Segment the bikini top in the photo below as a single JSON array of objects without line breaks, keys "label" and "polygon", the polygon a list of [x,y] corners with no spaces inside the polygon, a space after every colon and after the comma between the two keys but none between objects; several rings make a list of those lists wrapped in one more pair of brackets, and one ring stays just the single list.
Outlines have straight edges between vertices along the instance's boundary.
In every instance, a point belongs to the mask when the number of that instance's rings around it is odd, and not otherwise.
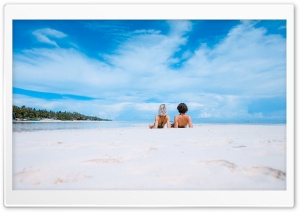
[{"label": "bikini top", "polygon": [[[163,116],[163,120],[161,122],[158,126],[158,128],[163,128],[164,127],[163,123],[164,125],[164,121],[166,117],[167,116]],[[160,117],[161,117],[161,116],[160,115]]]}]

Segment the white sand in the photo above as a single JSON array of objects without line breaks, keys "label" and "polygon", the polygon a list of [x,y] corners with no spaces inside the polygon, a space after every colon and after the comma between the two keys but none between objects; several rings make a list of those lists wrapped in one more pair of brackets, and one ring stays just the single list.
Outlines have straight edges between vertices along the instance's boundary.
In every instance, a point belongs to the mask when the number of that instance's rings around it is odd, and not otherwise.
[{"label": "white sand", "polygon": [[146,128],[130,128],[79,130],[61,130],[30,132],[13,132],[13,189],[148,189],[186,189],[209,190],[286,190],[286,125],[199,125],[192,129],[161,129],[151,130]]}]

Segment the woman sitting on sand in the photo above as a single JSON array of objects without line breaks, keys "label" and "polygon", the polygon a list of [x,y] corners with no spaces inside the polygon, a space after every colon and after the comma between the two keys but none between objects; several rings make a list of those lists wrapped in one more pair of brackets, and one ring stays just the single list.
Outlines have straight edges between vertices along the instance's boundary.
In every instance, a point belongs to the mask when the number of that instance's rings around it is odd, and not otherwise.
[{"label": "woman sitting on sand", "polygon": [[149,127],[150,129],[155,128],[164,128],[164,127],[166,123],[168,128],[170,128],[171,127],[170,122],[170,118],[167,114],[167,110],[165,104],[161,104],[158,111],[158,115],[155,118],[155,123],[153,125],[149,124]]},{"label": "woman sitting on sand", "polygon": [[186,104],[184,103],[180,103],[177,108],[180,114],[175,116],[174,119],[174,125],[172,125],[172,127],[177,128],[186,128],[187,124],[189,127],[189,128],[193,128],[192,121],[190,116],[185,114],[188,110],[188,108]]}]

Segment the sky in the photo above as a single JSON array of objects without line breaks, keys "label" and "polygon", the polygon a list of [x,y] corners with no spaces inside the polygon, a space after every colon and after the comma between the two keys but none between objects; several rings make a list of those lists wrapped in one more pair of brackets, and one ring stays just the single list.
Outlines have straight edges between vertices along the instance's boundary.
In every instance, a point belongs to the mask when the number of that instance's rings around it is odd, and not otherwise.
[{"label": "sky", "polygon": [[166,104],[169,115],[173,121],[174,115],[178,114],[177,105],[182,102],[188,105],[188,113],[194,122],[263,122],[282,123],[286,122],[286,20],[281,20],[13,20],[13,104],[47,110],[77,112],[87,115],[118,121],[143,121],[152,123],[161,103]]}]

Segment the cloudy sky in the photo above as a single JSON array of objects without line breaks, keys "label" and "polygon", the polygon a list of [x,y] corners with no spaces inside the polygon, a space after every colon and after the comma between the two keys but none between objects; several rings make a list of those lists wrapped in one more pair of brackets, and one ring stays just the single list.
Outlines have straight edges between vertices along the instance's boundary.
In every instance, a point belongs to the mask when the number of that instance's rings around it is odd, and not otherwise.
[{"label": "cloudy sky", "polygon": [[132,120],[152,122],[160,104],[165,103],[171,118],[178,113],[176,108],[179,103],[185,102],[189,109],[188,113],[195,122],[286,122],[286,22],[281,20],[176,20],[39,20],[14,20],[13,25],[13,104],[19,106],[25,105],[39,109],[76,112],[116,120]]}]

